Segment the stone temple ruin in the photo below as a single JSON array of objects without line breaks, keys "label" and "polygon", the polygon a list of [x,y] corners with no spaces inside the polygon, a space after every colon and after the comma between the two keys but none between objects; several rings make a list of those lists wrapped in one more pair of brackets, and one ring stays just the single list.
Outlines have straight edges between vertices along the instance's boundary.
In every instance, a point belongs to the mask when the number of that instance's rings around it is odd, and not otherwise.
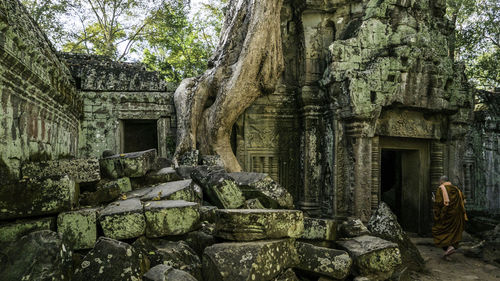
[{"label": "stone temple ruin", "polygon": [[362,276],[383,281],[405,266],[420,270],[423,263],[417,250],[409,246],[403,230],[428,235],[432,223],[430,199],[441,175],[446,174],[464,190],[473,228],[491,231],[500,220],[500,125],[498,93],[477,92],[468,85],[461,66],[453,61],[453,27],[445,18],[445,1],[376,0],[285,1],[280,16],[285,69],[275,92],[258,98],[235,123],[230,143],[245,173],[226,173],[215,156],[194,154],[175,170],[171,165],[177,125],[173,96],[176,86],[163,83],[156,73],[146,71],[141,64],[114,62],[99,56],[58,53],[18,0],[0,0],[0,244],[0,276],[6,280],[159,280],[341,280]]}]

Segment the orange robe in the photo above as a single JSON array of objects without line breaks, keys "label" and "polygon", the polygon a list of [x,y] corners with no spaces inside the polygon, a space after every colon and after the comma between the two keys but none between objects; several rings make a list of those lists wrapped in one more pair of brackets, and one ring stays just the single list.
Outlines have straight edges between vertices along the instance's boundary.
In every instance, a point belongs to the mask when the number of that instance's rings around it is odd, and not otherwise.
[{"label": "orange robe", "polygon": [[454,245],[456,246],[461,241],[466,219],[467,219],[465,209],[463,192],[457,187],[448,182],[444,184],[444,186],[447,192],[449,200],[449,206],[444,205],[444,195],[441,187],[438,187],[433,207],[434,223],[432,230],[435,245],[439,247],[446,247]]}]

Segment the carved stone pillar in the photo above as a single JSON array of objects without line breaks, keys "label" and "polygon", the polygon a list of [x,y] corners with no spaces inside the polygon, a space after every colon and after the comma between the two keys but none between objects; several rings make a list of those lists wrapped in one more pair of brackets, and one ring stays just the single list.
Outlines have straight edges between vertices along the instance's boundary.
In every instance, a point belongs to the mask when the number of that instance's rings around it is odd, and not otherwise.
[{"label": "carved stone pillar", "polygon": [[299,208],[311,216],[317,217],[321,215],[321,208],[320,199],[323,181],[321,173],[322,169],[321,162],[322,147],[321,140],[321,118],[323,114],[322,108],[318,99],[319,95],[319,91],[318,87],[310,86],[305,86],[302,88],[303,116],[304,123],[303,146],[303,182],[304,184],[299,204]]},{"label": "carved stone pillar", "polygon": [[353,187],[352,190],[352,197],[353,207],[352,211],[354,216],[360,218],[363,222],[367,222],[370,219],[372,207],[372,140],[373,138],[370,132],[371,127],[368,122],[360,121],[352,122],[346,125],[346,132],[350,140],[352,149],[354,176],[352,180]]},{"label": "carved stone pillar", "polygon": [[432,141],[431,146],[431,162],[430,171],[431,183],[432,187],[431,190],[434,191],[439,185],[440,177],[445,174],[444,173],[444,157],[443,159],[444,151],[444,145],[438,141]]}]

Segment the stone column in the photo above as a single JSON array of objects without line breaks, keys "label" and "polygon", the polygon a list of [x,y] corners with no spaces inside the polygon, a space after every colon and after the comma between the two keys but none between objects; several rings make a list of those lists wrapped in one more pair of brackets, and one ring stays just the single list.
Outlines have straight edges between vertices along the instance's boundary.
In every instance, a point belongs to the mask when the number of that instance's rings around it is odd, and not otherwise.
[{"label": "stone column", "polygon": [[158,156],[167,158],[173,156],[169,154],[167,146],[167,137],[172,135],[171,131],[170,130],[170,118],[168,117],[163,117],[158,119],[157,123],[158,145]]},{"label": "stone column", "polygon": [[303,149],[302,153],[303,159],[303,187],[299,204],[299,208],[307,214],[311,216],[317,217],[321,215],[321,208],[320,199],[323,181],[321,173],[322,169],[321,162],[322,149],[321,140],[321,126],[322,108],[318,99],[319,93],[318,87],[310,86],[304,86],[302,89],[302,99],[303,105],[302,110],[304,126],[303,141]]},{"label": "stone column", "polygon": [[352,198],[351,200],[353,204],[352,215],[366,222],[370,219],[372,206],[372,142],[373,136],[371,133],[371,127],[369,122],[363,121],[355,121],[346,125],[346,133],[349,139],[352,150],[354,177],[352,180]]}]

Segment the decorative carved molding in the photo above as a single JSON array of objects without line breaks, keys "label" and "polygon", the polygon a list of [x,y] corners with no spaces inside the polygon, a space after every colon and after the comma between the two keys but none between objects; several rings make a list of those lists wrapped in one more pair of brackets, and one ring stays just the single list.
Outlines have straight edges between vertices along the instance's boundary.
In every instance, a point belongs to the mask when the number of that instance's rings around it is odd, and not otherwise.
[{"label": "decorative carved molding", "polygon": [[379,138],[375,136],[372,140],[372,151],[371,155],[372,159],[371,186],[371,203],[372,211],[375,211],[378,207],[379,202],[380,200],[379,196],[380,184],[380,169],[381,161],[380,157]]}]

